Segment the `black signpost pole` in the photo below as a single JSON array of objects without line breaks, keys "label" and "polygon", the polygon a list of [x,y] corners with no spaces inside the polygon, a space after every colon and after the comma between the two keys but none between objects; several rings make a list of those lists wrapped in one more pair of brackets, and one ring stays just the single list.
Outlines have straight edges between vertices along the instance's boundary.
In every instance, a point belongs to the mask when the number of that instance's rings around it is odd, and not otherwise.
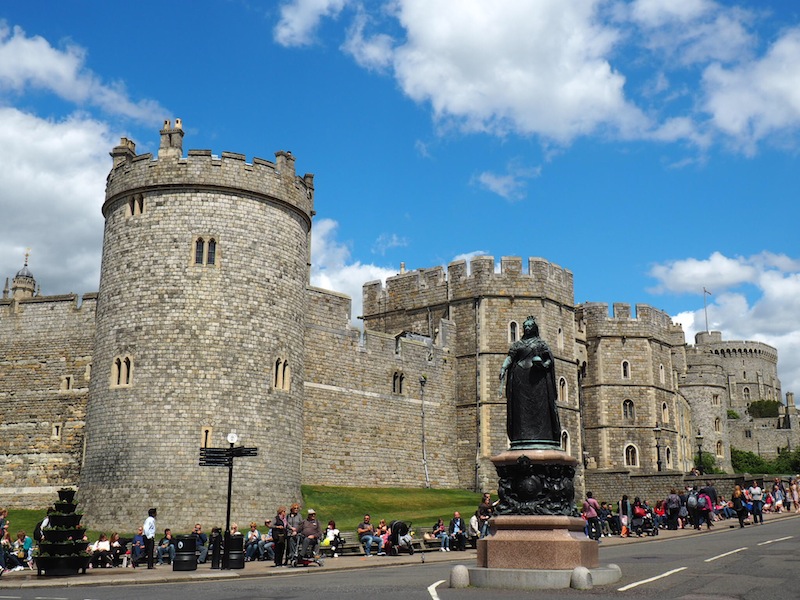
[{"label": "black signpost pole", "polygon": [[233,468],[233,453],[234,443],[230,443],[229,454],[230,458],[228,478],[227,499],[226,522],[224,537],[223,553],[222,558],[222,569],[229,569],[230,547],[230,522],[231,504],[232,490]]}]

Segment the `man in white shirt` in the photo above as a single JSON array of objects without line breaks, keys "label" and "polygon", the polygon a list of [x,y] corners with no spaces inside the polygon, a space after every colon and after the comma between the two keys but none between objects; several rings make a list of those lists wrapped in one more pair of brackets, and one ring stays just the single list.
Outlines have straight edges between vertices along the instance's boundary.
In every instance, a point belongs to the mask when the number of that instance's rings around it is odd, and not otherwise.
[{"label": "man in white shirt", "polygon": [[144,522],[143,527],[143,531],[145,546],[145,552],[147,559],[147,569],[155,569],[153,562],[154,558],[154,539],[156,531],[156,521],[157,511],[155,507],[148,510],[148,516]]},{"label": "man in white shirt", "polygon": [[759,523],[763,524],[763,514],[762,510],[763,506],[763,492],[755,479],[752,485],[748,490],[751,496],[753,507],[753,521],[754,525]]}]

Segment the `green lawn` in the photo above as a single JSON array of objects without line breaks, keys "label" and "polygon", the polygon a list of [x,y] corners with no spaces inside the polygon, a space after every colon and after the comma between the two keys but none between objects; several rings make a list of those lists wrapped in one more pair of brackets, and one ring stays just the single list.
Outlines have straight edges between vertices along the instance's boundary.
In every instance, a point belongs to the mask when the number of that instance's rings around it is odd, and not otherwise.
[{"label": "green lawn", "polygon": [[[303,501],[303,516],[308,508],[314,508],[323,527],[331,520],[336,521],[337,527],[343,531],[355,531],[364,514],[369,513],[376,525],[381,518],[410,522],[417,527],[431,527],[440,516],[447,523],[455,510],[460,511],[465,521],[474,513],[481,499],[481,495],[470,491],[415,488],[390,488],[302,486]],[[13,539],[21,528],[31,537],[36,523],[45,517],[45,510],[9,509],[10,532]],[[89,531],[88,538],[92,541],[96,540],[99,532]],[[265,510],[265,517],[274,517],[274,507]],[[131,537],[132,532],[119,532],[124,536]]]}]

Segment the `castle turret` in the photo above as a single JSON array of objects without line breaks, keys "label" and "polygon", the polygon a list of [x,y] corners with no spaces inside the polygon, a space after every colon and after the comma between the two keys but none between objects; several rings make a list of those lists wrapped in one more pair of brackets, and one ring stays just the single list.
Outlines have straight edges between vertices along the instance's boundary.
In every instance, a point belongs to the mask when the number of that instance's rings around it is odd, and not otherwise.
[{"label": "castle turret", "polygon": [[26,252],[24,265],[22,269],[17,272],[12,282],[11,297],[16,300],[31,298],[36,295],[36,281],[28,266],[29,253]]},{"label": "castle turret", "polygon": [[312,175],[297,177],[285,153],[278,152],[278,164],[257,158],[248,164],[243,155],[224,151],[218,158],[206,150],[192,150],[182,157],[182,125],[178,120],[173,128],[166,122],[157,161],[150,155],[130,156],[133,144],[122,143],[114,153],[114,165],[108,177],[104,206],[105,228],[90,395],[86,421],[86,449],[80,484],[81,503],[91,528],[107,530],[129,528],[149,506],[157,506],[160,518],[176,530],[188,530],[195,522],[224,523],[227,479],[216,469],[198,466],[199,447],[227,447],[226,435],[237,432],[242,445],[259,448],[258,457],[236,458],[233,487],[234,519],[250,519],[281,503],[299,499],[303,427],[304,339],[308,249],[313,203]]}]

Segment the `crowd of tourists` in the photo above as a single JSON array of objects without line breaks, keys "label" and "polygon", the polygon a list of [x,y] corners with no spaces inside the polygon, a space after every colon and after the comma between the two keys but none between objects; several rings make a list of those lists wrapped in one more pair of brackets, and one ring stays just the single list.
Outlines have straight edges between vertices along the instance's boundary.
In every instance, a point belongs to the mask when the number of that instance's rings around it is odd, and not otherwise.
[{"label": "crowd of tourists", "polygon": [[673,530],[691,528],[698,530],[702,528],[711,529],[715,523],[726,520],[735,520],[741,529],[750,523],[757,524],[763,523],[763,513],[768,512],[779,512],[792,511],[800,514],[800,477],[790,478],[787,485],[781,478],[775,478],[774,482],[761,484],[760,480],[754,480],[748,485],[735,485],[728,498],[720,493],[710,480],[701,486],[687,486],[682,490],[670,489],[669,493],[653,502],[638,496],[631,499],[626,493],[615,503],[597,500],[588,491],[582,506],[581,515],[586,521],[585,531],[587,536],[599,542],[602,537],[619,536],[623,537],[657,535],[658,530]]}]

